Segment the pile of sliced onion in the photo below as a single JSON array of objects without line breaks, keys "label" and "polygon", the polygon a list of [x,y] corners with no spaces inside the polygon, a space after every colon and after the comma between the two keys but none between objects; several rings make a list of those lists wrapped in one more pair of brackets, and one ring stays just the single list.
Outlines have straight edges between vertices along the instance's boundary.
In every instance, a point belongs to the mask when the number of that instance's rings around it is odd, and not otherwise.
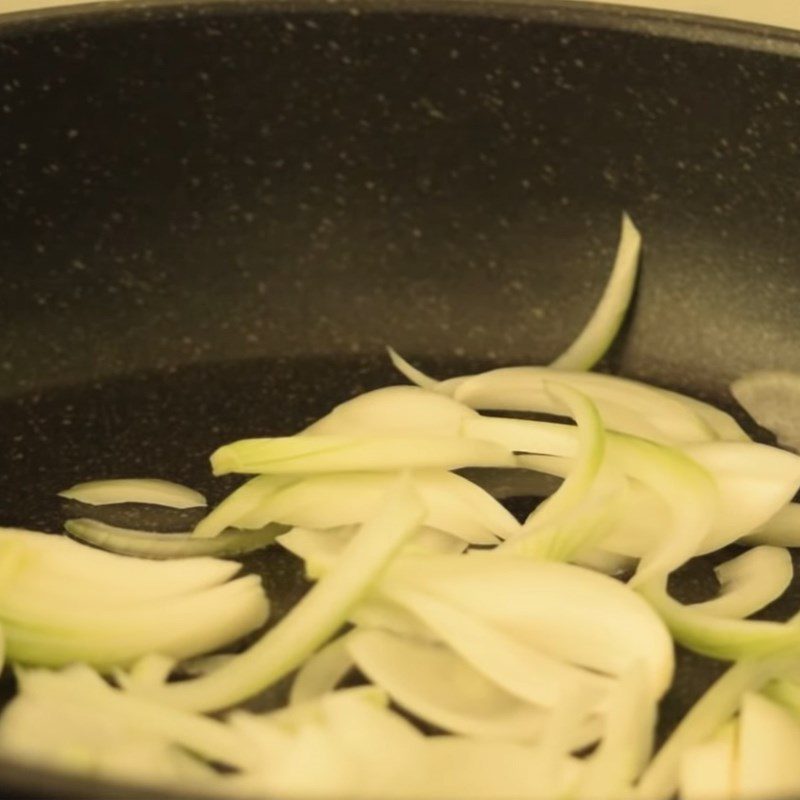
[{"label": "pile of sliced onion", "polygon": [[[169,534],[123,529],[86,517],[66,522],[67,533],[114,556],[60,538],[11,530],[0,534],[0,625],[20,690],[0,718],[0,748],[30,761],[105,777],[263,797],[466,798],[607,798],[744,800],[800,794],[800,616],[781,623],[749,619],[785,593],[794,576],[787,547],[800,543],[800,455],[752,441],[731,416],[706,402],[627,378],[589,372],[616,336],[633,293],[641,240],[630,219],[624,216],[617,259],[596,310],[573,344],[549,366],[519,366],[437,381],[391,350],[390,358],[412,385],[383,387],[351,399],[294,436],[233,441],[210,456],[214,474],[240,473],[249,477],[190,531]],[[281,620],[243,650],[189,660],[218,650],[263,622],[267,606],[256,577],[228,581],[238,566],[208,556],[232,556],[265,546],[282,547],[301,559],[312,588]],[[674,644],[733,664],[653,754],[659,704],[675,680]],[[197,491],[163,481],[114,481],[84,483],[61,494],[89,505],[136,502],[185,508],[205,504]],[[685,605],[668,594],[669,576],[692,559],[739,542],[740,549],[716,567],[719,593],[703,602]],[[292,676],[287,704],[266,714],[236,707]],[[775,379],[746,378],[733,391],[767,405],[769,422],[788,440],[765,396]],[[519,520],[485,487],[513,485],[529,506]],[[778,382],[782,398],[795,384],[784,376]]]}]

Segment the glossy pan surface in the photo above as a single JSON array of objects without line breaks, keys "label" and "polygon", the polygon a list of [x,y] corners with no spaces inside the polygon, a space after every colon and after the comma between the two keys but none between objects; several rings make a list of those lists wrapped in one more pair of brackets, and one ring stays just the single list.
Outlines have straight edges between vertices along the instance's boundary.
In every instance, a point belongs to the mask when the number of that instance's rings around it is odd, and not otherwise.
[{"label": "glossy pan surface", "polygon": [[[387,343],[442,377],[493,364],[546,363],[576,334],[598,296],[614,250],[620,212],[627,209],[645,234],[645,255],[634,315],[603,368],[712,399],[731,409],[726,382],[752,367],[800,368],[800,169],[800,37],[772,30],[568,3],[386,2],[359,3],[229,2],[122,4],[9,16],[0,23],[0,524],[59,530],[64,514],[54,493],[89,478],[146,475],[188,482],[218,500],[230,484],[212,479],[206,457],[216,446],[237,437],[290,433],[352,394],[398,380],[382,351]],[[0,760],[0,781],[9,796],[109,796],[109,787],[25,770]],[[303,589],[292,560],[271,551],[251,561],[284,609]],[[720,668],[696,659],[670,697],[662,723],[667,729]],[[712,585],[708,571],[698,567],[677,590],[696,597]],[[113,797],[145,796],[141,790],[116,787]],[[783,600],[784,612],[798,603],[796,591]]]}]

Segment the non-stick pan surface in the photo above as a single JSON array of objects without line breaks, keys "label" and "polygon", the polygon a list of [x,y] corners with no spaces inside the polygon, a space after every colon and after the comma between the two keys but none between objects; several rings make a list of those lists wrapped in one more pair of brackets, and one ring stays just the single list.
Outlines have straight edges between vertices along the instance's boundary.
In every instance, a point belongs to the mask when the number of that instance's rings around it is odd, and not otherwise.
[{"label": "non-stick pan surface", "polygon": [[[712,399],[731,409],[726,381],[752,367],[800,368],[800,169],[800,39],[793,34],[566,3],[232,2],[150,3],[9,16],[0,27],[0,524],[59,531],[65,511],[54,498],[58,489],[89,478],[140,475],[182,480],[219,499],[230,485],[211,478],[206,457],[219,444],[243,436],[290,433],[355,392],[398,381],[383,353],[388,342],[438,376],[494,364],[547,363],[579,328],[597,297],[613,254],[620,212],[627,209],[644,233],[646,249],[635,314],[604,368]],[[111,796],[111,789],[0,764],[0,781],[21,796]],[[271,550],[251,561],[284,609],[303,589],[293,559]],[[720,668],[686,656],[687,672],[666,703],[666,730]],[[683,597],[700,596],[714,585],[705,564],[676,586]],[[800,603],[795,590],[775,615]]]}]

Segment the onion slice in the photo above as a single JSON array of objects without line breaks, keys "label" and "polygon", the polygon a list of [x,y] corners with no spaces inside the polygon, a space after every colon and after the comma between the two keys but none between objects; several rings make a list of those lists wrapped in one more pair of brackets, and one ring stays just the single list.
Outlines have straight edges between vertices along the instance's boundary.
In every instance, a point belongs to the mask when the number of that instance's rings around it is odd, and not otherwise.
[{"label": "onion slice", "polygon": [[[548,712],[509,693],[470,665],[445,645],[397,635],[387,631],[361,629],[347,635],[346,646],[359,669],[372,681],[386,690],[394,701],[417,717],[446,731],[486,739],[525,742],[539,741],[546,729]],[[600,737],[600,727],[597,719],[588,721],[584,712],[584,720],[578,736],[569,742],[570,750],[585,747]]]},{"label": "onion slice", "polygon": [[780,508],[776,513],[753,532],[742,538],[742,544],[757,544],[772,545],[782,547],[795,547],[800,546],[800,503],[792,502]]},{"label": "onion slice", "polygon": [[104,505],[128,503],[136,503],[156,505],[179,509],[207,506],[207,502],[203,495],[188,487],[172,482],[159,479],[114,479],[85,482],[75,485],[58,493],[62,497],[91,505]]},{"label": "onion slice", "polygon": [[[421,609],[432,605],[434,601],[447,607],[448,620],[458,613],[468,621],[452,631],[471,631],[479,624],[555,659],[580,666],[596,674],[621,675],[637,660],[645,662],[652,695],[659,698],[670,684],[674,667],[672,641],[663,623],[645,602],[623,584],[607,576],[568,564],[532,560],[524,557],[488,552],[476,552],[463,556],[399,557],[389,568],[378,586],[381,595],[412,610],[426,625],[431,625],[431,617]],[[491,661],[491,648],[481,643],[476,634],[475,642],[481,658]],[[444,627],[435,632],[444,639]]]},{"label": "onion slice", "polygon": [[617,335],[629,307],[636,281],[641,248],[641,235],[628,215],[623,212],[620,238],[614,264],[602,295],[590,318],[578,336],[566,350],[550,364],[554,369],[587,370],[593,367],[603,356]]},{"label": "onion slice", "polygon": [[256,694],[296,668],[343,625],[351,611],[364,596],[397,551],[418,528],[426,511],[405,476],[393,486],[379,512],[363,525],[357,536],[347,545],[334,568],[313,587],[276,626],[267,631],[257,643],[213,672],[198,678],[168,685],[153,691],[153,699],[185,709],[207,711],[224,708]]},{"label": "onion slice", "polygon": [[354,668],[354,661],[348,646],[353,633],[346,633],[328,643],[309,658],[298,671],[293,680],[289,698],[289,706],[310,702],[334,691],[338,684]]},{"label": "onion slice", "polygon": [[364,470],[395,471],[405,469],[436,468],[452,469],[469,466],[510,467],[515,465],[513,456],[508,450],[490,442],[449,436],[347,436],[319,435],[241,440],[219,448],[211,457],[214,474],[220,475],[232,472],[247,473],[299,474]]},{"label": "onion slice", "polygon": [[[666,592],[665,583],[662,579],[639,586],[639,591],[660,615],[678,642],[687,648],[704,655],[723,660],[763,657],[800,647],[800,618],[795,617],[784,623],[715,616],[713,604],[710,613],[704,613],[700,603],[698,609],[675,600]],[[730,592],[730,600],[720,597],[720,609],[745,610],[758,602],[778,596],[786,587],[786,564],[773,575],[762,568],[757,575],[745,578],[740,574],[738,578],[738,587]],[[760,566],[771,564],[775,559],[771,557],[761,560]]]},{"label": "onion slice", "polygon": [[280,534],[286,531],[286,526],[275,524],[266,525],[262,530],[246,531],[228,529],[214,538],[196,538],[192,532],[174,533],[161,533],[117,527],[87,518],[78,518],[65,521],[65,530],[75,539],[113,553],[151,559],[167,559],[206,556],[235,556],[261,549],[273,543]]},{"label": "onion slice", "polygon": [[634,797],[638,800],[670,800],[678,786],[681,761],[687,751],[712,737],[736,712],[745,693],[759,690],[774,678],[797,669],[800,664],[800,657],[788,653],[765,659],[748,658],[738,662],[717,680],[681,721],[644,772],[636,788]]},{"label": "onion slice", "polygon": [[717,617],[746,618],[759,611],[780,597],[790,585],[794,574],[791,556],[786,549],[768,546],[758,546],[714,568],[720,587],[720,593],[716,598],[687,606],[692,611]]},{"label": "onion slice", "polygon": [[[361,523],[374,514],[395,478],[391,472],[353,472],[323,473],[306,477],[266,497],[237,521],[241,527],[260,528],[271,522],[314,529],[328,529]],[[412,484],[426,507],[425,525],[453,535],[471,544],[494,545],[501,538],[512,537],[520,532],[520,524],[500,503],[479,487],[464,478],[442,469],[415,470],[411,475]]]},{"label": "onion slice", "polygon": [[800,415],[798,409],[800,402],[800,374],[795,372],[763,370],[749,373],[734,381],[730,386],[731,392],[737,401],[758,424],[775,434],[779,443],[795,450],[800,450]]},{"label": "onion slice", "polygon": [[738,730],[738,722],[732,721],[724,725],[709,741],[687,748],[681,757],[679,771],[679,795],[682,800],[731,800],[736,796],[735,771]]},{"label": "onion slice", "polygon": [[[58,672],[43,670],[18,670],[21,693],[0,718],[0,742],[6,744],[14,739],[14,720],[9,715],[17,701],[35,700],[50,709],[50,725],[58,725],[58,709],[63,708],[66,712],[87,711],[103,717],[107,725],[149,736],[164,737],[169,741],[212,761],[243,769],[255,768],[257,754],[251,746],[230,727],[219,721],[167,707],[113,688],[88,667],[77,664]],[[68,729],[65,733],[64,747],[69,746]],[[80,728],[74,728],[72,737],[79,733]]]}]

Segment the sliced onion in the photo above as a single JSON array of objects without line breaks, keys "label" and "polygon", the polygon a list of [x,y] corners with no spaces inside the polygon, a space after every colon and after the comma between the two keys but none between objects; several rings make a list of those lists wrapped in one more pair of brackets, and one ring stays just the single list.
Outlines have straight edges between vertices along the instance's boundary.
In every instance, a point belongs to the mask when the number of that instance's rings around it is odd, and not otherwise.
[{"label": "sliced onion", "polygon": [[547,708],[553,708],[561,702],[565,686],[573,686],[588,697],[587,712],[597,709],[611,682],[606,676],[582,670],[561,659],[551,656],[541,647],[537,647],[472,614],[453,603],[449,603],[432,594],[408,588],[393,587],[390,592],[391,599],[414,614],[443,641],[478,671],[505,691],[527,702]]},{"label": "sliced onion", "polygon": [[[406,606],[406,597],[401,601],[397,592],[426,593],[467,615],[548,655],[599,673],[618,675],[624,673],[634,661],[641,660],[646,664],[653,696],[659,697],[670,685],[673,667],[673,648],[671,639],[663,624],[647,605],[623,584],[604,575],[563,563],[536,561],[517,556],[477,552],[461,556],[399,557],[389,568],[379,587],[380,593]],[[553,597],[560,599],[554,606]]]},{"label": "sliced onion", "polygon": [[[307,577],[315,580],[331,570],[347,546],[358,533],[358,525],[353,525],[324,530],[295,527],[278,537],[278,544],[304,561]],[[402,548],[401,552],[408,554],[455,554],[463,552],[467,544],[461,539],[433,528],[420,527]]]},{"label": "sliced onion", "polygon": [[224,582],[240,571],[241,565],[236,562],[206,557],[155,561],[108,553],[79,543],[65,537],[17,529],[0,529],[0,556],[18,558],[4,584],[9,587],[12,574],[14,587],[33,596],[75,597],[91,603],[101,596],[106,607],[171,597],[201,590]]},{"label": "sliced onion", "polygon": [[710,533],[699,552],[711,552],[729,544],[765,524],[790,501],[800,487],[800,456],[770,446],[749,442],[715,442],[684,447],[683,451],[713,478],[720,500]]},{"label": "sliced onion", "polygon": [[640,663],[634,663],[628,671],[620,676],[609,699],[602,740],[588,759],[577,796],[581,800],[607,800],[611,798],[629,796],[635,782],[651,757],[654,742],[657,714],[656,703],[650,694],[646,672]]},{"label": "sliced onion", "polygon": [[446,396],[414,386],[390,386],[362,394],[338,406],[303,431],[303,435],[333,435],[348,436],[371,435],[414,435],[427,434],[435,436],[461,436],[465,420],[479,416],[476,411]]},{"label": "sliced onion", "polygon": [[552,362],[551,366],[558,369],[577,370],[588,370],[602,358],[618,333],[630,303],[636,281],[641,248],[641,235],[627,214],[623,214],[620,238],[614,264],[600,300],[596,306],[591,317],[578,336],[562,354]]},{"label": "sliced onion", "polygon": [[[326,529],[361,523],[374,514],[395,477],[391,472],[346,472],[309,476],[267,497],[237,522],[243,527],[259,528],[273,521],[306,528]],[[426,507],[426,525],[456,536],[469,543],[487,545],[496,544],[499,537],[515,536],[520,530],[520,524],[500,503],[473,483],[445,470],[428,469],[413,472],[411,480]]]},{"label": "sliced onion", "polygon": [[249,473],[298,474],[318,472],[342,472],[364,470],[395,471],[409,468],[413,469],[436,468],[452,469],[469,466],[506,467],[514,466],[513,455],[505,449],[491,442],[447,436],[395,436],[353,437],[320,435],[241,440],[219,448],[211,457],[214,474],[220,475],[232,472]]},{"label": "sliced onion", "polygon": [[212,650],[230,642],[264,624],[269,608],[259,580],[255,575],[228,581],[241,565],[208,558],[153,562],[103,552],[63,538],[28,531],[4,530],[0,532],[0,554],[7,568],[0,600],[0,622],[5,632],[9,658],[23,663],[57,666],[80,660],[105,670],[124,666],[149,653],[156,652],[180,658]]},{"label": "sliced onion", "polygon": [[103,505],[129,503],[137,503],[157,505],[180,509],[206,506],[206,500],[203,495],[188,487],[161,479],[116,479],[94,481],[77,484],[68,489],[59,492],[59,496],[92,505]]},{"label": "sliced onion", "polygon": [[594,404],[584,395],[568,386],[553,383],[547,385],[547,389],[557,398],[562,401],[575,420],[577,429],[577,445],[573,467],[563,483],[556,492],[536,508],[524,523],[524,531],[527,535],[571,513],[586,497],[601,468],[605,454],[605,434],[600,417]]},{"label": "sliced onion", "polygon": [[751,691],[742,697],[738,728],[738,742],[734,779],[738,797],[748,800],[759,798],[785,798],[797,796],[800,791],[800,718],[785,708],[771,700]]},{"label": "sliced onion", "polygon": [[134,784],[130,791],[134,792],[144,784],[153,792],[168,786],[180,785],[187,791],[200,791],[220,781],[219,775],[214,769],[171,741],[157,730],[139,730],[114,717],[105,709],[88,708],[75,702],[55,702],[24,694],[16,697],[7,705],[0,721],[0,747],[5,758],[11,758],[28,768],[37,767],[50,771],[78,773],[95,780],[104,778],[117,783]]},{"label": "sliced onion", "polygon": [[[718,512],[718,490],[710,475],[694,460],[677,449],[635,437],[608,432],[607,437],[607,452],[611,463],[625,474],[650,488],[664,503],[669,512],[668,527],[657,548],[645,550],[633,581],[634,585],[660,574],[666,574],[676,569],[697,553],[709,535]],[[492,440],[518,452],[541,453],[551,456],[574,458],[577,450],[577,434],[574,426],[517,419],[482,418],[467,425],[468,434]],[[554,459],[551,463],[556,474],[567,474],[567,462]],[[525,457],[523,464],[546,470],[546,463]]]},{"label": "sliced onion", "polygon": [[159,533],[117,527],[87,518],[79,518],[65,521],[64,528],[71,536],[83,542],[117,554],[152,559],[166,559],[211,556],[221,557],[239,555],[263,548],[274,542],[277,536],[286,531],[286,526],[275,524],[266,525],[263,529],[250,531],[226,530],[214,538],[196,538],[191,532],[179,533]]},{"label": "sliced onion", "polygon": [[[93,712],[116,726],[143,734],[161,737],[212,761],[243,769],[254,768],[257,755],[244,739],[222,722],[170,708],[160,704],[113,689],[85,665],[73,665],[60,672],[51,672],[44,670],[25,670],[19,672],[21,694],[19,699],[34,699],[51,709],[50,725],[58,725],[58,709]],[[0,743],[14,737],[13,722],[6,717],[14,702],[0,719]]]},{"label": "sliced onion", "polygon": [[736,796],[735,776],[736,748],[738,733],[738,725],[732,721],[723,726],[710,740],[687,748],[680,759],[679,774],[679,795],[682,800],[730,800]]},{"label": "sliced onion", "polygon": [[791,584],[794,572],[791,556],[786,549],[767,546],[760,546],[749,550],[735,558],[715,567],[715,572],[720,585],[720,593],[716,598],[688,606],[692,611],[718,617],[745,618],[761,610],[781,596]]},{"label": "sliced onion", "polygon": [[387,347],[387,351],[390,359],[394,367],[412,383],[424,389],[435,390],[439,383],[439,381],[427,375],[415,367],[391,347]]},{"label": "sliced onion", "polygon": [[380,510],[361,530],[345,549],[334,568],[317,583],[278,624],[247,650],[217,670],[202,677],[165,686],[153,693],[153,699],[182,708],[207,711],[224,708],[258,693],[297,667],[339,629],[396,552],[418,528],[425,511],[406,477],[393,487]]},{"label": "sliced onion", "polygon": [[84,662],[103,670],[132,663],[144,654],[159,652],[179,659],[212,651],[262,626],[267,618],[267,605],[258,577],[251,575],[183,597],[164,599],[123,612],[119,606],[110,608],[100,605],[79,605],[68,600],[57,606],[50,597],[44,602],[34,603],[28,594],[6,594],[0,604],[0,617],[6,633],[9,657],[21,663],[48,666],[60,666],[75,662]]},{"label": "sliced onion", "polygon": [[[625,487],[624,479],[611,461],[605,459],[606,439],[598,413],[593,403],[580,393],[556,384],[563,400],[575,418],[577,426],[577,446],[576,455],[561,487],[529,516],[524,525],[524,533],[499,549],[511,552],[523,552],[527,555],[556,560],[571,560],[588,547],[605,538],[619,515],[619,498]],[[518,460],[522,466],[537,468],[531,457],[520,456]]]},{"label": "sliced onion", "polygon": [[748,373],[732,383],[730,389],[736,400],[759,425],[775,434],[780,444],[800,451],[800,417],[797,412],[800,401],[800,374],[794,372],[765,370]]},{"label": "sliced onion", "polygon": [[683,605],[669,596],[662,580],[639,586],[639,591],[650,603],[666,623],[675,639],[685,647],[703,655],[724,660],[767,657],[785,651],[800,647],[800,620],[794,619],[784,623],[720,617],[694,610],[691,606]]},{"label": "sliced onion", "polygon": [[742,542],[746,544],[757,544],[772,545],[782,547],[793,547],[800,546],[800,503],[791,502],[787,504],[778,510],[774,515],[761,525],[753,532],[742,538]]},{"label": "sliced onion", "polygon": [[775,677],[798,668],[800,660],[797,656],[783,654],[771,658],[742,660],[729,669],[703,696],[691,709],[681,721],[644,772],[636,788],[635,797],[639,800],[669,800],[677,789],[681,762],[685,753],[695,746],[709,739],[736,713],[743,695],[750,691],[757,691]]},{"label": "sliced onion", "polygon": [[200,539],[210,539],[218,536],[229,527],[248,527],[259,528],[263,525],[249,526],[243,523],[243,519],[267,498],[294,482],[297,478],[278,475],[260,475],[249,480],[229,495],[203,519],[197,524],[192,535]]},{"label": "sliced onion", "polygon": [[557,414],[561,413],[560,405],[551,398],[544,389],[544,382],[555,380],[587,395],[596,405],[606,427],[610,430],[643,437],[663,444],[688,443],[713,440],[716,436],[692,405],[688,405],[673,393],[667,393],[638,381],[604,374],[563,371],[554,372],[546,367],[509,367],[490,371],[476,375],[451,379],[440,384],[437,390],[473,408]]},{"label": "sliced onion", "polygon": [[335,690],[340,682],[352,669],[355,664],[348,645],[352,634],[346,633],[328,643],[309,658],[298,671],[292,683],[289,699],[290,706],[315,700]]},{"label": "sliced onion", "polygon": [[[417,717],[444,730],[485,739],[531,742],[541,739],[549,716],[542,708],[532,705],[505,691],[445,646],[374,629],[356,631],[347,637],[346,646],[359,669],[371,680],[386,690],[394,701]],[[569,750],[584,747],[599,738],[598,720],[586,720],[585,713],[582,728],[569,744]]]},{"label": "sliced onion", "polygon": [[114,681],[120,688],[126,688],[136,684],[144,686],[160,685],[166,683],[170,676],[177,666],[177,660],[159,653],[148,653],[135,661],[127,670],[119,668],[112,671]]},{"label": "sliced onion", "polygon": [[[619,243],[612,268],[602,294],[590,318],[574,341],[550,366],[555,369],[572,370],[588,370],[601,359],[617,335],[631,301],[636,280],[641,249],[641,235],[628,214],[623,212]],[[387,348],[394,367],[413,383],[426,389],[437,389],[439,382],[418,370],[391,348]]]}]

